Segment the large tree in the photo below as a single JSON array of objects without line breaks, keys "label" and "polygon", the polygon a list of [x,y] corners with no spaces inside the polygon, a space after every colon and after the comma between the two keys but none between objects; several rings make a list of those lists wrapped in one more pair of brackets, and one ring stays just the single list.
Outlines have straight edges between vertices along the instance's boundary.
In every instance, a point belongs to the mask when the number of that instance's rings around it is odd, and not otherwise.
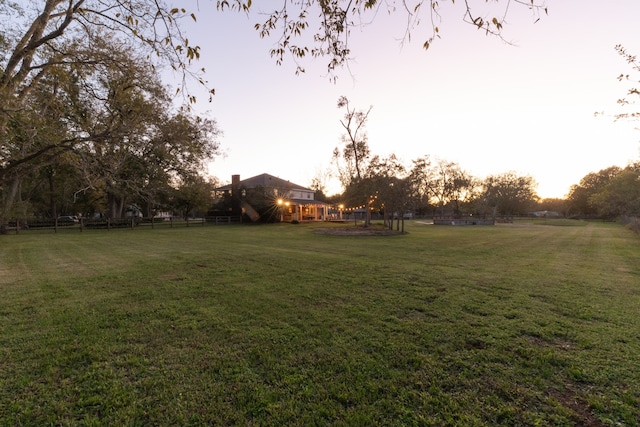
[{"label": "large tree", "polygon": [[622,167],[612,166],[596,172],[592,172],[583,177],[578,184],[573,185],[570,189],[567,199],[569,212],[572,215],[591,217],[600,215],[599,209],[593,202],[593,197],[604,189],[608,183],[622,171]]},{"label": "large tree", "polygon": [[368,168],[368,178],[372,182],[375,189],[376,200],[381,209],[383,209],[385,222],[390,230],[393,228],[393,222],[394,216],[397,220],[396,227],[399,231],[402,223],[402,230],[404,233],[404,214],[410,204],[408,186],[408,181],[406,178],[406,168],[394,154],[382,159],[378,156],[374,156]]},{"label": "large tree", "polygon": [[177,25],[177,21],[185,15],[186,10],[170,8],[160,1],[128,0],[44,0],[28,2],[0,2],[5,19],[0,24],[0,191],[3,195],[0,210],[0,226],[4,223],[19,200],[20,187],[25,177],[43,167],[51,164],[57,156],[88,143],[100,142],[113,137],[127,111],[114,111],[102,121],[97,121],[91,104],[103,102],[104,95],[99,91],[92,92],[103,77],[100,72],[106,68],[117,69],[128,54],[153,66],[167,65],[204,83],[199,74],[190,72],[189,63],[199,55],[199,47],[190,45]]},{"label": "large tree", "polygon": [[535,207],[539,198],[536,192],[537,184],[533,178],[529,176],[522,176],[518,175],[514,172],[508,172],[489,176],[484,179],[482,193],[479,200],[482,205],[491,209],[493,218],[497,215],[503,215],[509,217],[513,215],[525,214]]},{"label": "large tree", "polygon": [[591,196],[589,201],[591,206],[596,209],[599,215],[605,217],[632,216],[640,216],[640,163],[636,163],[627,166],[605,183],[596,193]]},{"label": "large tree", "polygon": [[168,183],[175,180],[193,180],[203,167],[203,161],[210,159],[217,153],[219,132],[215,121],[194,115],[185,109],[176,110],[171,107],[171,99],[154,70],[142,61],[132,58],[128,61],[123,59],[116,68],[106,67],[89,80],[96,80],[90,86],[93,92],[103,94],[98,96],[84,96],[91,101],[85,109],[92,112],[93,120],[87,123],[91,128],[109,123],[109,130],[101,140],[90,141],[74,149],[82,156],[87,178],[95,182],[101,182],[108,199],[105,211],[109,217],[121,217],[133,197],[137,203],[152,207],[159,192],[166,191]]},{"label": "large tree", "polygon": [[428,154],[412,161],[412,165],[408,179],[409,180],[408,187],[409,195],[415,208],[423,213],[432,207],[431,202],[435,195],[436,188],[435,185],[435,171],[432,166],[432,162]]},{"label": "large tree", "polygon": [[204,216],[214,203],[213,196],[215,189],[220,184],[213,178],[208,180],[199,175],[181,178],[177,184],[172,199],[172,208],[181,213],[181,215],[185,220],[193,216]]},{"label": "large tree", "polygon": [[[9,19],[3,21],[9,26],[0,28],[3,56],[0,77],[0,94],[5,102],[12,98],[19,102],[44,77],[48,75],[61,64],[83,68],[91,68],[95,60],[93,46],[107,34],[117,37],[124,42],[127,51],[144,52],[152,60],[182,71],[199,79],[200,75],[191,71],[188,64],[199,56],[199,47],[190,44],[178,25],[179,21],[189,12],[182,8],[171,8],[159,0],[151,2],[143,0],[38,0],[26,2],[1,1],[2,11]],[[195,20],[195,14],[190,17]]]},{"label": "large tree", "polygon": [[439,159],[432,167],[432,171],[427,175],[432,178],[431,187],[431,191],[432,199],[440,209],[440,214],[444,217],[446,205],[451,205],[453,215],[458,217],[461,213],[461,205],[471,200],[475,183],[471,175],[454,162]]}]

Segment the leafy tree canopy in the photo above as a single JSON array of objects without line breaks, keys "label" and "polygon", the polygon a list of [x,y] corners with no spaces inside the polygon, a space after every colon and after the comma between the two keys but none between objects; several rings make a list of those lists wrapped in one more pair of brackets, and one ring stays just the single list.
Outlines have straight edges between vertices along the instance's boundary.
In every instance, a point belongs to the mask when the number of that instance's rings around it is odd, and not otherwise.
[{"label": "leafy tree canopy", "polygon": [[150,2],[143,0],[41,0],[37,1],[1,1],[0,6],[4,18],[0,23],[0,96],[5,101],[9,98],[21,98],[40,80],[60,65],[73,65],[79,68],[91,68],[99,59],[94,56],[94,46],[107,35],[111,38],[117,38],[126,50],[144,54],[150,63],[166,65],[193,77],[204,83],[200,74],[192,72],[189,65],[200,56],[199,46],[192,45],[182,31],[178,23],[184,17],[196,20],[196,15],[183,8],[170,8],[161,1]]}]

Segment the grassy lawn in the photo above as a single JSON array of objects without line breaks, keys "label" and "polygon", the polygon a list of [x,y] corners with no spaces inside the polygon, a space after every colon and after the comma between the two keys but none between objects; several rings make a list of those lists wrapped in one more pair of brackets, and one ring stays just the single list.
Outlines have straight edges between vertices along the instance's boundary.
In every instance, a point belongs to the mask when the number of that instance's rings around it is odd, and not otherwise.
[{"label": "grassy lawn", "polygon": [[542,221],[485,227],[449,227],[407,223],[408,234],[400,236],[343,236],[316,234],[315,225],[214,226],[173,229],[40,233],[0,236],[0,426],[39,425],[308,425],[509,426],[640,425],[640,237],[616,224]]}]

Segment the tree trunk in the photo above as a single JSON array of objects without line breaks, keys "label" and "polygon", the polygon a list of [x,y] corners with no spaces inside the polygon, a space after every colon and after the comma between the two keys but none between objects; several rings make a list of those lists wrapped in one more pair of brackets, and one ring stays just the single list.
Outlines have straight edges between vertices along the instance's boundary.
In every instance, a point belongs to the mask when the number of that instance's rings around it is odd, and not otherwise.
[{"label": "tree trunk", "polygon": [[0,212],[0,234],[7,234],[7,225],[10,219],[15,202],[17,196],[19,192],[21,181],[21,179],[16,177],[8,186],[8,191],[6,192],[2,201],[2,206]]},{"label": "tree trunk", "polygon": [[120,197],[112,193],[108,193],[108,200],[107,207],[108,211],[107,213],[107,217],[112,218],[124,218],[124,213],[125,199],[124,197]]},{"label": "tree trunk", "polygon": [[49,183],[50,199],[50,207],[52,218],[55,219],[58,217],[55,200],[55,191],[54,174],[53,169],[50,168],[47,175]]},{"label": "tree trunk", "polygon": [[365,221],[364,225],[365,227],[369,227],[371,222],[371,213],[370,206],[371,208],[371,203],[369,198],[367,198],[367,201],[365,207]]}]

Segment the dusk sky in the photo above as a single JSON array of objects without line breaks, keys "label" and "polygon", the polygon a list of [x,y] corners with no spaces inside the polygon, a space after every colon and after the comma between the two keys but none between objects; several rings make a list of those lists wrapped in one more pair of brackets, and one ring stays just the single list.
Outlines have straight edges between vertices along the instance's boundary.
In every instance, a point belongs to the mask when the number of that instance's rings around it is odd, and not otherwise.
[{"label": "dusk sky", "polygon": [[[370,25],[351,31],[352,58],[348,69],[339,70],[336,84],[326,76],[326,58],[305,60],[306,74],[295,76],[293,59],[278,67],[268,52],[278,39],[260,39],[253,26],[263,19],[259,13],[267,2],[255,1],[251,15],[215,11],[215,1],[199,0],[198,23],[187,27],[190,42],[202,46],[199,64],[207,69],[206,77],[217,93],[210,104],[205,93],[198,94],[196,109],[216,119],[224,133],[221,143],[225,155],[217,158],[210,164],[209,173],[227,183],[235,173],[245,179],[265,172],[304,186],[331,167],[332,150],[340,144],[342,111],[337,108],[337,99],[344,94],[357,110],[373,106],[367,130],[371,152],[384,157],[394,153],[410,168],[412,160],[423,156],[455,162],[478,178],[510,171],[535,178],[540,197],[562,197],[585,175],[613,165],[623,166],[640,159],[638,123],[613,121],[610,115],[621,111],[615,100],[625,95],[632,83],[620,83],[616,76],[633,71],[613,47],[622,43],[629,52],[640,55],[639,0],[613,0],[606,2],[575,0],[547,0],[548,13],[537,22],[528,9],[512,4],[504,34],[511,46],[462,22],[463,2],[441,2],[440,38],[426,52],[422,47],[430,29],[427,21],[413,30],[411,43],[401,44],[406,18],[402,11],[390,16],[381,12]],[[336,182],[326,181],[330,195],[340,190]]]}]

